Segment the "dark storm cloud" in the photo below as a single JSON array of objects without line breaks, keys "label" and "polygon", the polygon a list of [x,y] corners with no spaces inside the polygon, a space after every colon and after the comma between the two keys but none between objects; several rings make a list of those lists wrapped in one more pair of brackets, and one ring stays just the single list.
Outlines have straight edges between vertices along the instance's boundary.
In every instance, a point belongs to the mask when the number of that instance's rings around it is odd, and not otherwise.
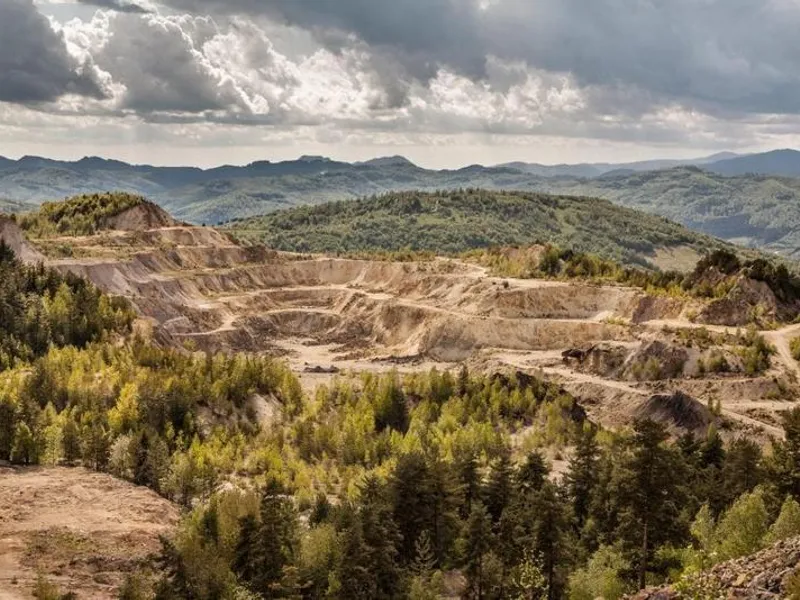
[{"label": "dark storm cloud", "polygon": [[[535,68],[570,73],[584,86],[630,86],[652,95],[654,102],[680,102],[708,112],[800,113],[800,46],[795,41],[800,21],[800,4],[792,0],[487,0],[482,7],[478,0],[163,0],[168,6],[189,12],[208,11],[224,14],[246,14],[276,19],[314,32],[323,44],[331,39],[331,32],[355,36],[380,56],[389,56],[396,62],[401,84],[407,76],[425,83],[441,65],[474,79],[485,78],[487,56],[523,62]],[[392,82],[394,73],[383,72],[380,78]],[[390,104],[398,102],[398,90],[395,85]],[[341,44],[341,35],[333,37]]]},{"label": "dark storm cloud", "polygon": [[94,76],[90,65],[80,65],[68,54],[63,37],[52,29],[47,19],[37,11],[31,0],[1,0],[0,5],[0,101],[16,103],[36,103],[52,101],[67,93],[100,98],[105,95]]},{"label": "dark storm cloud", "polygon": [[190,18],[172,19],[155,16],[118,15],[111,21],[109,42],[94,56],[98,65],[127,87],[122,100],[122,107],[141,114],[147,114],[160,111],[187,113],[201,113],[205,111],[222,110],[234,103],[229,89],[221,84],[218,74],[214,73],[197,48],[218,31],[212,20],[203,18]]},{"label": "dark storm cloud", "polygon": [[121,2],[117,0],[79,0],[79,3],[124,13],[133,14],[150,14],[152,11],[138,4],[131,2]]},{"label": "dark storm cloud", "polygon": [[479,9],[473,1],[444,0],[254,0],[167,0],[163,2],[177,9],[193,12],[204,9],[224,14],[239,13],[264,16],[314,31],[322,41],[334,47],[342,43],[342,39],[331,34],[336,31],[353,34],[373,48],[389,51],[404,61],[404,66],[420,79],[429,79],[439,63],[457,66],[460,72],[478,78],[485,74],[485,49],[480,41]]}]

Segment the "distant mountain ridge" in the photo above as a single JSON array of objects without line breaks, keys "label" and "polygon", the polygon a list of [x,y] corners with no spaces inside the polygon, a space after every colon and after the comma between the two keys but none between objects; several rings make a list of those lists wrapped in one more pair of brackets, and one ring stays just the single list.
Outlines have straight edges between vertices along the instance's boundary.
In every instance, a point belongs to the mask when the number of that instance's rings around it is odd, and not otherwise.
[{"label": "distant mountain ridge", "polygon": [[149,197],[179,219],[196,223],[215,224],[297,206],[376,196],[392,192],[476,189],[537,192],[605,198],[624,206],[667,217],[689,227],[734,242],[760,247],[796,257],[800,255],[800,179],[790,179],[791,174],[800,176],[800,151],[781,150],[743,156],[725,153],[685,161],[659,160],[620,164],[550,165],[511,163],[494,166],[472,165],[450,170],[428,170],[401,156],[387,156],[353,164],[315,155],[287,161],[256,161],[244,166],[227,165],[211,168],[136,165],[95,156],[75,161],[61,161],[28,155],[16,161],[0,157],[0,211],[22,212],[44,201],[113,190]]}]

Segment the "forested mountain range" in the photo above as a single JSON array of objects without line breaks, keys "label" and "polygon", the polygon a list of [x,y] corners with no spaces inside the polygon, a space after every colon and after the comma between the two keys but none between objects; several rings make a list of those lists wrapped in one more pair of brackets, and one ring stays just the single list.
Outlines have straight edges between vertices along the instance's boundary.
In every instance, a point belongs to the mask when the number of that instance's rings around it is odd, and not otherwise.
[{"label": "forested mountain range", "polygon": [[620,165],[606,164],[547,166],[517,163],[489,167],[475,165],[455,170],[434,171],[422,168],[401,157],[386,157],[360,163],[348,163],[312,156],[281,162],[258,161],[245,166],[223,166],[211,169],[135,165],[94,157],[70,163],[35,157],[0,161],[0,199],[0,210],[19,213],[45,200],[58,199],[75,194],[114,190],[146,195],[180,219],[197,223],[216,223],[273,212],[284,208],[405,191],[429,191],[474,188],[493,190],[532,191],[605,198],[622,205],[670,218],[688,227],[731,241],[792,255],[800,245],[800,180],[790,177],[800,174],[800,151],[783,150],[740,157],[726,153],[680,165],[675,161],[650,161]]}]

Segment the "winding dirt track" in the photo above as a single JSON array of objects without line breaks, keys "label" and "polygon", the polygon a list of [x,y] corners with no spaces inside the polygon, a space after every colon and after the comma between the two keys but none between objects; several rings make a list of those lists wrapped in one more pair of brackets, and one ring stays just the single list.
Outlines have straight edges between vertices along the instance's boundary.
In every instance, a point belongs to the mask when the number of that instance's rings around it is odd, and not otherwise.
[{"label": "winding dirt track", "polygon": [[[198,349],[269,352],[286,356],[297,369],[305,370],[316,365],[378,370],[402,363],[404,369],[443,367],[480,357],[526,369],[541,369],[593,403],[600,417],[613,426],[623,422],[653,392],[682,388],[681,380],[660,384],[634,384],[572,369],[559,359],[562,350],[607,342],[634,349],[647,340],[664,338],[663,328],[699,328],[669,307],[644,302],[645,295],[638,289],[573,282],[505,279],[490,276],[484,267],[451,259],[438,259],[425,263],[401,263],[287,255],[256,247],[240,247],[213,229],[176,226],[71,240],[87,258],[52,261],[55,267],[87,276],[105,290],[130,297],[142,314],[155,320],[158,331],[177,344],[191,338]],[[725,415],[749,428],[759,427],[764,434],[779,435],[775,417],[767,415],[760,421],[759,410],[771,413],[786,409],[786,403],[766,396],[770,382],[739,389],[739,378],[713,378],[714,389],[706,391],[696,381],[690,386],[699,401],[721,400]],[[800,324],[762,333],[777,349],[770,376],[781,377],[784,372],[800,376],[800,368],[791,356],[789,341],[800,332]],[[704,326],[713,333],[735,333],[735,327]],[[305,377],[312,386],[334,375],[316,374]],[[627,325],[638,314],[636,327]],[[648,319],[640,322],[643,309]]]}]

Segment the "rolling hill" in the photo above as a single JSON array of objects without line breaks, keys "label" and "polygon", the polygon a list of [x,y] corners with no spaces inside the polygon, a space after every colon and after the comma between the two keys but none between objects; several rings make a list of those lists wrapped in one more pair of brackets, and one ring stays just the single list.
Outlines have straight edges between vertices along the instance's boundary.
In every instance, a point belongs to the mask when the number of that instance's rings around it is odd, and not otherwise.
[{"label": "rolling hill", "polygon": [[605,200],[530,193],[469,190],[464,192],[412,193],[397,193],[371,198],[336,202],[310,207],[299,207],[229,224],[231,231],[242,238],[259,240],[276,249],[305,252],[340,252],[413,250],[453,253],[496,245],[524,245],[540,242],[548,242],[632,264],[668,266],[664,258],[682,253],[690,255],[689,263],[705,250],[724,245],[721,241],[696,233],[663,218],[616,206]]},{"label": "rolling hill", "polygon": [[0,211],[22,212],[43,201],[79,194],[111,190],[147,196],[182,221],[211,224],[260,215],[287,208],[384,194],[389,192],[453,190],[474,188],[597,197],[674,220],[692,229],[734,242],[796,257],[800,246],[800,179],[756,172],[800,173],[800,153],[786,150],[747,156],[717,155],[694,161],[699,166],[674,166],[677,161],[647,161],[642,163],[546,166],[515,163],[493,167],[474,165],[460,169],[435,171],[422,168],[402,157],[385,157],[359,163],[345,163],[311,155],[284,162],[257,161],[246,166],[223,166],[211,169],[135,165],[93,157],[74,162],[55,161],[36,157],[0,161],[0,196],[14,201],[0,201]]},{"label": "rolling hill", "polygon": [[552,193],[587,195],[604,198],[620,205],[667,217],[692,229],[735,243],[764,249],[796,258],[800,253],[800,180],[761,175],[726,177],[693,167],[681,167],[669,170],[607,176],[590,180],[569,180],[551,181],[543,187]]}]

